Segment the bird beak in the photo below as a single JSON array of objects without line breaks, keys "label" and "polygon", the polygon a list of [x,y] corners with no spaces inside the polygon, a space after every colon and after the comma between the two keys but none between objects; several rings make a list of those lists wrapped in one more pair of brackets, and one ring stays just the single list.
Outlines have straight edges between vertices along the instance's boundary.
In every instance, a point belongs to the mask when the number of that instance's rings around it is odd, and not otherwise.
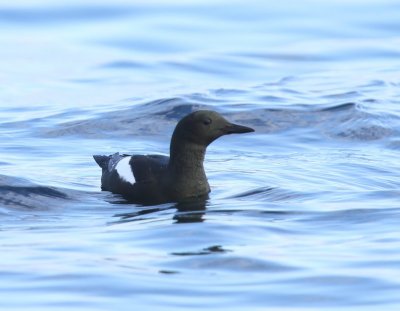
[{"label": "bird beak", "polygon": [[224,134],[232,134],[237,133],[237,134],[241,133],[245,133],[254,132],[255,130],[249,127],[244,126],[236,124],[230,123],[228,123],[222,130]]}]

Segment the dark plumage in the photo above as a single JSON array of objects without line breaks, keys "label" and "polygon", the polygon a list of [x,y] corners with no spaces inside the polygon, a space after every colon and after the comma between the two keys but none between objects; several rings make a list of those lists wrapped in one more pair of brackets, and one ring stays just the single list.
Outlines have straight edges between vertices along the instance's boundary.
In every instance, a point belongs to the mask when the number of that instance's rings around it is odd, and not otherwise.
[{"label": "dark plumage", "polygon": [[122,155],[118,153],[108,156],[95,155],[94,159],[102,169],[102,190],[110,191],[122,195],[127,199],[133,202],[143,204],[156,204],[168,202],[181,202],[197,198],[206,198],[210,189],[204,169],[203,163],[207,146],[216,139],[226,134],[254,132],[253,128],[230,123],[215,111],[201,110],[188,115],[179,121],[172,136],[170,147],[170,157],[158,155]]}]

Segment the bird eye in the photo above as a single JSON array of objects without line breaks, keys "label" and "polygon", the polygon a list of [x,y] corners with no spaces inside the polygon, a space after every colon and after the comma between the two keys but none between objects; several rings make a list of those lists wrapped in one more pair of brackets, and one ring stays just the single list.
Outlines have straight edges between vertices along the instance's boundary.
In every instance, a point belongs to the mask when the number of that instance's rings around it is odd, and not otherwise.
[{"label": "bird eye", "polygon": [[206,125],[210,125],[212,122],[213,121],[209,118],[207,118],[203,120],[203,124]]}]

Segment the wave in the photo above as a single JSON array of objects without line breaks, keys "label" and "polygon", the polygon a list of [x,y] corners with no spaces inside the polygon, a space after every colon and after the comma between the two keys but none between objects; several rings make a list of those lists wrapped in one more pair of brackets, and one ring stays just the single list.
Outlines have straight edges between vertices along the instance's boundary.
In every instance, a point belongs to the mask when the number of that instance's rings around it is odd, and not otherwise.
[{"label": "wave", "polygon": [[127,99],[123,107],[115,107],[116,111],[84,111],[80,110],[68,111],[68,117],[73,121],[63,122],[63,113],[43,118],[0,124],[1,127],[20,129],[25,128],[34,129],[28,134],[41,137],[52,138],[73,136],[81,138],[108,139],[160,135],[170,136],[177,121],[187,114],[200,109],[210,109],[218,111],[234,122],[245,124],[255,128],[257,134],[279,135],[288,131],[298,130],[297,136],[302,136],[302,130],[313,134],[314,139],[325,141],[332,140],[367,141],[377,141],[399,136],[399,116],[396,111],[380,111],[378,99],[364,96],[362,90],[367,87],[373,88],[386,87],[384,83],[374,83],[352,90],[340,92],[325,92],[319,91],[314,94],[307,94],[290,85],[298,82],[294,77],[287,77],[277,82],[246,89],[217,89],[204,93],[195,93],[153,100]]},{"label": "wave", "polygon": [[23,179],[2,175],[0,175],[0,206],[8,208],[19,209],[48,209],[49,206],[56,205],[62,200],[68,200],[70,197],[65,193],[53,187],[42,186],[35,184]]},{"label": "wave", "polygon": [[219,110],[228,118],[234,122],[246,124],[255,128],[257,133],[273,134],[296,129],[310,129],[323,136],[327,136],[332,138],[365,141],[377,140],[397,135],[399,131],[389,119],[393,121],[394,117],[377,115],[364,111],[362,107],[354,103],[343,103],[335,105],[316,107],[307,107],[299,105],[290,107],[247,110],[241,111],[226,111],[209,104],[187,103],[181,98],[169,98],[155,101],[141,105],[136,105],[128,109],[105,113],[97,118],[79,121],[75,121],[59,124],[51,129],[42,129],[40,135],[46,137],[53,137],[76,136],[90,138],[104,138],[127,137],[149,135],[159,135],[160,133],[171,132],[177,121],[188,113],[201,109],[210,109]]}]

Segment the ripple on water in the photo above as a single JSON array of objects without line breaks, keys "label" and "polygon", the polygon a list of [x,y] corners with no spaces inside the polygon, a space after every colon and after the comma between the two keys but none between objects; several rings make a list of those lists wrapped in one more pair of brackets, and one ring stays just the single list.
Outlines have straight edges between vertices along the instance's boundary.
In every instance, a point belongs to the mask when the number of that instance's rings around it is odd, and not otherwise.
[{"label": "ripple on water", "polygon": [[0,175],[0,204],[5,208],[18,210],[19,209],[48,209],[52,206],[59,206],[64,200],[64,205],[70,198],[67,193],[53,187],[48,187],[31,183],[27,180],[3,175]]},{"label": "ripple on water", "polygon": [[[297,2],[157,1],[130,3],[125,0],[108,2],[71,0],[63,3],[41,1],[4,1],[0,6],[1,41],[0,142],[2,174],[0,178],[0,277],[1,307],[5,310],[128,310],[141,310],[348,310],[398,310],[400,305],[399,287],[400,243],[398,224],[400,205],[399,126],[399,1],[301,1]],[[96,152],[168,153],[170,136],[177,121],[196,109],[216,109],[230,120],[254,127],[257,132],[247,135],[228,136],[210,145],[205,164],[212,191],[208,201],[189,205],[171,204],[144,207],[122,201],[121,197],[100,191],[100,170],[91,157]]]}]

